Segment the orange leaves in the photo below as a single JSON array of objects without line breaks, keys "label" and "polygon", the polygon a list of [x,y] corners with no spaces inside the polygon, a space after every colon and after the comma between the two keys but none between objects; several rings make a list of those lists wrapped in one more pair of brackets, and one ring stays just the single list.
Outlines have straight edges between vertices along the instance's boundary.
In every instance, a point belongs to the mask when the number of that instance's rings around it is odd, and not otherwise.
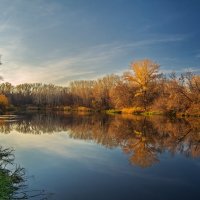
[{"label": "orange leaves", "polygon": [[127,80],[134,85],[135,85],[136,89],[134,97],[139,100],[140,103],[139,104],[144,107],[145,111],[147,109],[147,105],[153,100],[153,92],[152,92],[155,87],[157,82],[158,76],[159,65],[152,61],[147,59],[143,59],[145,60],[140,60],[132,63],[131,66],[132,71],[133,69],[133,73],[128,73],[124,74],[125,79]]},{"label": "orange leaves", "polygon": [[146,59],[138,61],[137,61],[131,64],[131,67],[134,72],[134,77],[133,75],[132,81],[134,81],[140,85],[141,87],[146,89],[147,88],[149,83],[155,79],[159,69],[159,65],[150,60]]},{"label": "orange leaves", "polygon": [[4,112],[5,110],[5,109],[9,104],[9,102],[6,96],[2,94],[0,94],[0,107]]},{"label": "orange leaves", "polygon": [[0,95],[0,105],[7,106],[8,106],[9,103],[7,97],[5,95],[1,94]]}]

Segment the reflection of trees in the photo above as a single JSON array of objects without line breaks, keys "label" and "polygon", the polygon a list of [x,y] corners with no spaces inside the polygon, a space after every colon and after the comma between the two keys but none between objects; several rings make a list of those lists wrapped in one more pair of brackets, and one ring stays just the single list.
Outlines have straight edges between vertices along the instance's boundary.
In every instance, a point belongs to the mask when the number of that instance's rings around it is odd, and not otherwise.
[{"label": "reflection of trees", "polygon": [[150,118],[130,116],[117,115],[113,116],[103,115],[87,115],[83,116],[77,115],[55,115],[35,114],[35,115],[23,118],[13,122],[0,122],[0,132],[9,133],[12,129],[22,133],[30,133],[34,134],[51,133],[63,131],[68,131],[69,136],[75,139],[80,139],[93,141],[108,148],[122,147],[121,148],[124,152],[130,155],[130,162],[141,167],[148,167],[159,161],[159,154],[166,150],[172,154],[181,153],[186,156],[196,157],[200,156],[200,119],[172,119],[161,117],[154,117]]},{"label": "reflection of trees", "polygon": [[150,166],[156,162],[158,162],[157,155],[158,149],[156,149],[155,144],[154,138],[146,136],[145,135],[143,132],[135,131],[134,132],[134,137],[127,140],[127,141],[123,148],[124,152],[132,154],[131,155],[130,159],[131,163],[133,163],[142,167],[146,167]]},{"label": "reflection of trees", "polygon": [[123,120],[119,119],[120,126],[119,124],[118,127],[120,127],[120,134],[122,133],[124,134],[123,138],[124,138],[120,145],[125,153],[131,154],[130,155],[130,162],[137,165],[141,167],[146,167],[150,166],[156,162],[158,162],[157,153],[159,153],[161,150],[159,143],[157,141],[157,133],[156,131],[150,122],[145,118],[137,118],[139,119],[131,120]]},{"label": "reflection of trees", "polygon": [[8,148],[4,149],[0,146],[0,199],[4,200],[15,199],[28,199],[36,197],[44,197],[44,193],[41,191],[27,191],[27,185],[25,184],[26,180],[25,175],[25,169],[18,166],[17,168],[15,165],[14,169],[11,169],[12,166],[14,166],[14,157],[13,150]]},{"label": "reflection of trees", "polygon": [[200,120],[196,118],[195,120],[193,119],[186,119],[188,120],[180,119],[174,119],[172,120],[168,119],[156,120],[152,121],[152,122],[158,133],[160,133],[162,137],[165,137],[165,141],[163,138],[162,143],[163,147],[169,151],[173,154],[179,152],[187,156],[196,157],[200,156]]}]

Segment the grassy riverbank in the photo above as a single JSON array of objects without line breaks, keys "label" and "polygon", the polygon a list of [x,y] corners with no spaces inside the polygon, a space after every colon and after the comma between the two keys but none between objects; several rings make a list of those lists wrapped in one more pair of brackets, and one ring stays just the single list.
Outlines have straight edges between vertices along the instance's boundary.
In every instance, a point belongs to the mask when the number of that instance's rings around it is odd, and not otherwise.
[{"label": "grassy riverbank", "polygon": [[191,113],[185,112],[186,113],[173,111],[167,112],[165,112],[157,110],[152,110],[150,109],[145,111],[145,110],[140,107],[132,107],[128,108],[116,109],[100,110],[82,106],[73,107],[69,106],[57,106],[53,107],[45,106],[33,106],[27,105],[29,106],[19,106],[21,107],[12,106],[8,107],[6,111],[11,112],[29,112],[46,111],[44,112],[52,111],[69,112],[88,113],[96,113],[117,114],[121,114],[138,115],[142,115],[146,116],[157,115],[174,116],[179,117],[200,117],[200,111],[195,112]]},{"label": "grassy riverbank", "polygon": [[200,117],[200,111],[198,112],[190,113],[186,112],[186,113],[172,111],[168,112],[165,112],[157,110],[155,111],[156,110],[151,110],[145,111],[138,107],[134,107],[132,108],[115,109],[106,110],[106,113],[109,114],[124,114],[141,115],[149,116],[152,115],[163,115],[168,116],[185,117]]}]

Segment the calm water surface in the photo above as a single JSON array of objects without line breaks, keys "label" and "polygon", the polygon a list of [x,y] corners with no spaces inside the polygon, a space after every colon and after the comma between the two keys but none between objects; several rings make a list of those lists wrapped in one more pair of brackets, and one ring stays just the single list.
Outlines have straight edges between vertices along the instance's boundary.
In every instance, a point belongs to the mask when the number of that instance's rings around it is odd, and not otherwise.
[{"label": "calm water surface", "polygon": [[116,115],[112,116],[102,115],[52,114],[31,114],[27,115],[21,115],[17,118],[4,120],[0,118],[0,144],[2,148],[14,148],[15,163],[25,169],[26,185],[26,189],[21,189],[34,199],[77,200],[83,199],[88,200],[117,200],[150,199],[154,200],[159,199],[165,200],[176,199],[200,199],[200,120],[196,118],[184,120],[185,119],[169,119],[161,117],[136,117],[129,115]]}]

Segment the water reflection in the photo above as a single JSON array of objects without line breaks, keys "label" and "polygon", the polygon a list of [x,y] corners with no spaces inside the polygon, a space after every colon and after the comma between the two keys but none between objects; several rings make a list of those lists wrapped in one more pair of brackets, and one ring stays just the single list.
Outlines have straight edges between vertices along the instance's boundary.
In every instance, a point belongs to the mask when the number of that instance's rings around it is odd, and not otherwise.
[{"label": "water reflection", "polygon": [[14,154],[13,149],[0,147],[0,199],[4,200],[9,199],[17,199],[15,200],[30,199],[35,198],[42,199],[46,199],[46,196],[42,190],[29,190],[27,183],[26,185],[27,178],[25,173],[25,169],[21,167],[16,165],[14,162],[15,157]]},{"label": "water reflection", "polygon": [[52,134],[63,131],[68,131],[69,136],[75,139],[88,140],[104,146],[108,148],[113,148],[120,147],[123,152],[129,155],[130,163],[143,168],[152,166],[154,164],[159,162],[159,155],[167,151],[173,155],[179,153],[180,153],[186,156],[195,158],[200,156],[200,119],[172,119],[161,117],[146,117],[127,115],[116,115],[112,116],[104,115],[75,115],[61,113],[63,114],[41,114],[27,115],[12,121],[0,119],[0,132],[7,134],[14,130],[26,134]]}]

